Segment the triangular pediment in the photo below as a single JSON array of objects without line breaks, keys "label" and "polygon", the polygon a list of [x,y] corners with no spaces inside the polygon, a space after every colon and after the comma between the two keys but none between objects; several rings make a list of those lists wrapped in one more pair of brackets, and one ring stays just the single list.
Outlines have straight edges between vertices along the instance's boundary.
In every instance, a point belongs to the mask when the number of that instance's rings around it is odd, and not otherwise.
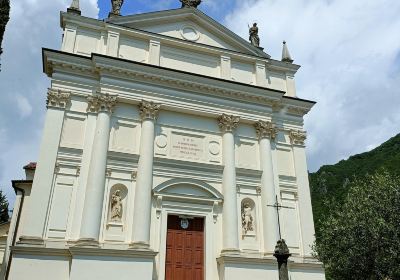
[{"label": "triangular pediment", "polygon": [[109,20],[110,23],[124,26],[179,39],[210,46],[262,57],[271,57],[259,48],[255,47],[245,40],[221,24],[217,22],[199,10],[194,8],[183,8],[135,15],[117,17]]}]

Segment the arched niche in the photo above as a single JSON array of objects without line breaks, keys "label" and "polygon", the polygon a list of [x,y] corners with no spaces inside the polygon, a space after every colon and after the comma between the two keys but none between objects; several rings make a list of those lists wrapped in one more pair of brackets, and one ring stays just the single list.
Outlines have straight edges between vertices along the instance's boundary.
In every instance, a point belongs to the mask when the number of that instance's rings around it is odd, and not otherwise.
[{"label": "arched niche", "polygon": [[246,236],[255,236],[256,234],[256,207],[255,201],[249,198],[244,198],[241,202],[241,221],[242,235],[242,239]]}]

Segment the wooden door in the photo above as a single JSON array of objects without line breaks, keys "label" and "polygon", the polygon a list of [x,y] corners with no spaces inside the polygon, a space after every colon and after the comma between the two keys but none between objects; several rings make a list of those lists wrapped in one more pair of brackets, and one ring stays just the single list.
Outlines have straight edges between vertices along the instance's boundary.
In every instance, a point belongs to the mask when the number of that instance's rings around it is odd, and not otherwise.
[{"label": "wooden door", "polygon": [[182,228],[182,219],[177,216],[172,216],[168,216],[166,254],[166,267],[165,280],[204,280],[204,219],[200,218],[188,219],[189,224],[186,226],[184,222]]}]

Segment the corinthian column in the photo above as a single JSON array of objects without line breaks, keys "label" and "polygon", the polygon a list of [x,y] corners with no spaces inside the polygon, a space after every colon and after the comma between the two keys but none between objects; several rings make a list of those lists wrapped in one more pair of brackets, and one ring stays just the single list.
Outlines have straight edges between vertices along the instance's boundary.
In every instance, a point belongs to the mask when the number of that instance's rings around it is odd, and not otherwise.
[{"label": "corinthian column", "polygon": [[22,229],[22,235],[19,243],[35,244],[39,244],[43,243],[44,232],[53,182],[53,171],[55,168],[57,156],[64,119],[65,110],[70,101],[70,93],[59,90],[49,89],[47,99],[47,110],[39,156],[30,198],[29,209],[26,210],[28,217]]},{"label": "corinthian column", "polygon": [[80,242],[89,245],[97,245],[99,237],[101,222],[105,184],[105,176],[110,133],[110,123],[111,115],[116,103],[116,97],[107,95],[88,96],[88,111],[98,113],[96,124],[95,136],[93,141],[91,161],[90,162],[86,191],[80,236]]},{"label": "corinthian column", "polygon": [[276,242],[279,240],[278,218],[276,209],[267,205],[274,205],[276,201],[276,196],[274,178],[271,145],[271,140],[275,139],[277,132],[277,130],[271,122],[260,121],[255,124],[255,126],[259,142],[260,160],[262,173],[261,182],[261,195],[262,207],[263,227],[264,249],[264,254],[273,254]]},{"label": "corinthian column", "polygon": [[160,105],[156,104],[152,102],[142,101],[139,105],[141,119],[142,119],[141,137],[140,144],[140,155],[138,165],[135,192],[134,208],[132,246],[134,248],[149,248],[150,242],[151,210],[153,175],[154,146],[155,130],[155,122],[157,118]]},{"label": "corinthian column", "polygon": [[237,201],[236,176],[235,155],[235,150],[234,131],[238,126],[240,119],[239,117],[231,116],[224,114],[218,118],[219,126],[223,134],[223,161],[224,167],[222,184],[223,188],[224,201],[223,206],[223,252],[229,253],[230,252],[239,252],[239,240],[238,238],[239,234],[238,230]]}]

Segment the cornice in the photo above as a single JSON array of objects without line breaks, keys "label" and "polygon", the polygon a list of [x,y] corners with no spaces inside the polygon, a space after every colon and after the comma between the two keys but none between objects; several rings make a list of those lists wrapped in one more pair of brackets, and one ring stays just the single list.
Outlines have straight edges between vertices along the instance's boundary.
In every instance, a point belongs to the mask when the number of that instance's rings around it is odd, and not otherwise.
[{"label": "cornice", "polygon": [[218,97],[228,98],[242,102],[246,102],[269,107],[274,111],[279,111],[287,109],[286,112],[297,117],[301,117],[309,111],[316,102],[284,96],[285,92],[257,86],[240,83],[212,77],[146,64],[98,54],[94,54],[90,57],[81,56],[69,53],[45,49],[43,51],[44,72],[51,76],[54,71],[63,71],[72,73],[76,75],[79,71],[83,75],[91,75],[95,77],[108,76],[117,79],[125,78],[127,79],[143,81],[161,86],[205,94]]},{"label": "cornice", "polygon": [[[227,49],[195,42],[191,42],[186,40],[140,29],[118,22],[126,20],[132,16],[126,16],[115,18],[111,21],[104,21],[69,13],[61,12],[60,23],[61,27],[65,28],[67,22],[73,25],[86,27],[100,31],[113,31],[149,40],[158,40],[162,43],[167,42],[172,45],[183,45],[187,48],[201,50],[207,49],[207,52],[209,52],[220,55],[228,55],[235,59],[247,59],[256,62],[258,61],[266,64],[266,69],[281,71],[288,73],[295,74],[301,66],[295,64],[283,62],[279,60],[273,59],[268,55],[252,46],[247,46],[248,42],[244,40],[244,44],[247,48],[251,48],[253,53],[249,53]],[[143,17],[153,14],[158,14],[161,12],[153,12],[137,15],[131,15],[136,18]],[[233,34],[236,39],[242,40],[244,39],[223,26],[221,26]],[[182,16],[190,16],[190,14],[182,14]],[[172,17],[167,15],[166,19],[170,19]],[[175,10],[163,11],[166,12],[172,12]],[[176,17],[175,15],[174,21],[176,21]],[[260,56],[260,52],[264,54]],[[212,21],[215,21],[211,18]]]}]

